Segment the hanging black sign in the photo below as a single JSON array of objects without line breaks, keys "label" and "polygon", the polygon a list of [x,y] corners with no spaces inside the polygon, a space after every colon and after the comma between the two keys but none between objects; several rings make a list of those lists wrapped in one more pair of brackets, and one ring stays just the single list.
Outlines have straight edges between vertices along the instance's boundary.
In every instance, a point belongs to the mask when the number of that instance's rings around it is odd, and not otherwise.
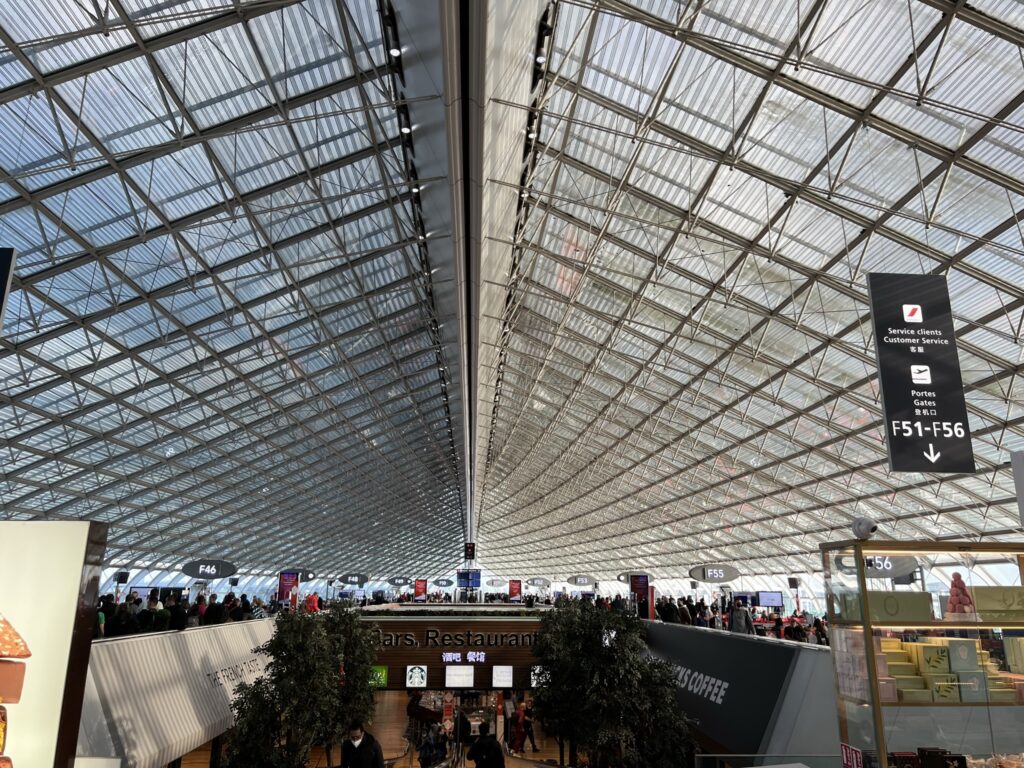
[{"label": "hanging black sign", "polygon": [[217,579],[229,577],[235,574],[238,571],[235,565],[226,561],[211,559],[206,559],[189,562],[181,566],[181,570],[185,575],[196,578]]},{"label": "hanging black sign", "polygon": [[974,472],[975,468],[946,278],[936,275],[909,275],[874,273],[867,275],[890,467],[895,472]]},{"label": "hanging black sign", "polygon": [[433,583],[435,586],[444,588],[453,586],[453,581],[448,578],[440,578],[434,580]]},{"label": "hanging black sign", "polygon": [[348,573],[340,576],[339,580],[342,585],[349,586],[354,586],[361,587],[370,580],[368,574],[352,573]]},{"label": "hanging black sign", "polygon": [[541,577],[535,577],[528,579],[526,583],[530,586],[541,588],[551,587],[551,583],[548,579]]},{"label": "hanging black sign", "polygon": [[475,543],[469,542],[464,544],[464,558],[467,560],[475,560]]},{"label": "hanging black sign", "polygon": [[5,313],[6,304],[9,293],[14,271],[14,251],[10,248],[0,248],[0,329],[2,329],[2,324]]},{"label": "hanging black sign", "polygon": [[406,586],[412,583],[412,580],[408,577],[401,576],[397,576],[388,579],[388,584],[397,587]]}]

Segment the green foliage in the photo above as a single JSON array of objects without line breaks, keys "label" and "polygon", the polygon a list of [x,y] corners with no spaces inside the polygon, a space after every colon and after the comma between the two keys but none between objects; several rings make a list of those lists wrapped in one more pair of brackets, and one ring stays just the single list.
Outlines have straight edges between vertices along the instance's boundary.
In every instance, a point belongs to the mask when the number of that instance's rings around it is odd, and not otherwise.
[{"label": "green foliage", "polygon": [[281,716],[281,706],[273,686],[267,678],[260,678],[251,685],[242,682],[236,690],[236,696],[231,705],[237,721],[228,744],[225,758],[228,768],[240,768],[244,766],[263,766],[267,768],[304,768],[307,764],[309,748],[297,743],[288,743],[285,737],[285,723]]},{"label": "green foliage", "polygon": [[543,669],[534,697],[536,711],[547,731],[588,751],[591,765],[600,768],[676,768],[685,764],[692,747],[685,721],[677,706],[675,681],[667,665],[647,653],[642,622],[634,617],[596,607],[588,601],[562,601],[542,618],[539,639],[534,651]]},{"label": "green foliage", "polygon": [[330,719],[320,739],[325,744],[341,743],[348,731],[349,724],[355,720],[369,720],[374,712],[374,696],[371,682],[373,675],[372,668],[375,661],[380,642],[379,634],[369,625],[362,621],[358,613],[342,605],[334,605],[322,619],[331,648],[331,658],[338,660],[338,684],[333,687],[329,707]]},{"label": "green foliage", "polygon": [[337,605],[326,614],[290,613],[278,615],[274,637],[255,651],[269,657],[265,674],[252,685],[239,685],[233,705],[236,721],[227,755],[226,768],[251,768],[254,764],[271,768],[298,768],[306,766],[312,745],[331,746],[341,742],[352,719],[369,719],[375,706],[369,680],[379,641],[375,632],[361,622],[357,613],[345,606]]}]

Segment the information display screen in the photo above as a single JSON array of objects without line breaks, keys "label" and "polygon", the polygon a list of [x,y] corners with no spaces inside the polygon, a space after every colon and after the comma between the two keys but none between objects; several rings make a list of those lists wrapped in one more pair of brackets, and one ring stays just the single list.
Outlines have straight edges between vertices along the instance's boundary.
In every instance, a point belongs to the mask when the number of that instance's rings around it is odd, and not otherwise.
[{"label": "information display screen", "polygon": [[481,584],[481,570],[461,570],[457,571],[457,587],[462,588],[480,588]]},{"label": "information display screen", "polygon": [[467,665],[450,665],[445,667],[445,684],[446,688],[472,688],[474,685],[474,677],[475,667]]},{"label": "information display screen", "polygon": [[513,666],[496,666],[492,667],[492,687],[501,689],[513,687]]},{"label": "information display screen", "polygon": [[783,593],[770,591],[768,592],[757,592],[757,604],[761,607],[783,608]]}]

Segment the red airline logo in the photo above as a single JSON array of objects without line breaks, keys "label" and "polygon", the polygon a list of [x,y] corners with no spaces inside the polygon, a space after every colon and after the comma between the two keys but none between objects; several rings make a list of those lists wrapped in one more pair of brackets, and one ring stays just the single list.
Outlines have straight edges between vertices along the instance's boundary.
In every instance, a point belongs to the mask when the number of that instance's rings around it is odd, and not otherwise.
[{"label": "red airline logo", "polygon": [[920,305],[910,304],[902,305],[904,321],[911,323],[919,323],[923,322],[923,313]]}]

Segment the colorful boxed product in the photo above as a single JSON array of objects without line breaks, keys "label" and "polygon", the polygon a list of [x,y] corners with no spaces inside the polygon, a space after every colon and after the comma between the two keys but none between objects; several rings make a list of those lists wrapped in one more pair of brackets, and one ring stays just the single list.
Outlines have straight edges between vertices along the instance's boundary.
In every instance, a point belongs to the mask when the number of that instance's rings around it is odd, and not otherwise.
[{"label": "colorful boxed product", "polygon": [[[881,702],[890,703],[898,701],[898,697],[895,679],[888,677],[880,677],[878,681],[878,686],[879,698]],[[1024,688],[1024,683],[1022,683],[1022,688]]]},{"label": "colorful boxed product", "polygon": [[960,701],[959,692],[958,681],[955,675],[949,674],[928,674],[924,676],[926,687],[932,692],[933,698],[936,702],[947,703]]},{"label": "colorful boxed product", "polygon": [[945,643],[948,647],[949,667],[950,672],[974,671],[979,669],[978,656],[978,642],[970,639],[944,638]]},{"label": "colorful boxed product", "polygon": [[898,690],[925,689],[925,681],[923,677],[917,676],[892,676]]},{"label": "colorful boxed product", "polygon": [[1016,691],[1012,689],[988,689],[988,702],[996,704],[1012,704],[1016,703]]},{"label": "colorful boxed product", "polygon": [[979,670],[961,671],[956,673],[959,682],[960,696],[961,701],[973,703],[987,702],[988,698],[988,692],[986,676]]},{"label": "colorful boxed product", "polygon": [[936,674],[947,673],[950,671],[949,659],[949,651],[948,647],[940,645],[931,645],[921,644],[916,653],[916,660],[921,673],[932,673]]},{"label": "colorful boxed product", "polygon": [[917,674],[918,670],[917,666],[911,662],[888,662],[888,670],[891,676],[913,676]]}]

